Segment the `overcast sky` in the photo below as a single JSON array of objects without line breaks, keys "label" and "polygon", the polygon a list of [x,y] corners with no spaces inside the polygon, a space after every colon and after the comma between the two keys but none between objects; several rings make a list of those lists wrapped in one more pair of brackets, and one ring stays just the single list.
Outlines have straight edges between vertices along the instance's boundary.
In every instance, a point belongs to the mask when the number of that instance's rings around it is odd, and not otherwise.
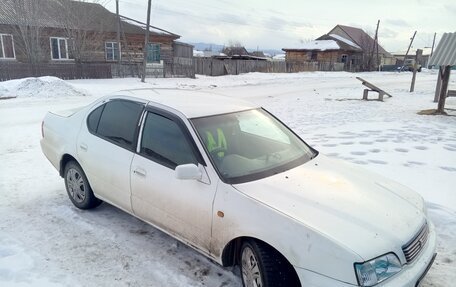
[{"label": "overcast sky", "polygon": [[[220,44],[227,44],[231,41],[239,42],[248,48],[271,49],[280,49],[286,47],[299,47],[300,43],[314,39],[328,32],[337,24],[359,27],[374,35],[377,22],[380,19],[379,42],[389,52],[406,50],[414,31],[418,31],[413,47],[418,48],[431,46],[434,33],[437,32],[437,40],[443,32],[456,32],[456,0],[385,0],[379,1],[357,0],[322,0],[316,1],[294,0],[270,1],[258,0],[152,0],[151,24],[182,36],[181,40],[185,42],[202,42]],[[146,22],[147,10],[147,0],[120,0],[120,14]],[[110,10],[115,12],[115,0],[98,0]]]}]

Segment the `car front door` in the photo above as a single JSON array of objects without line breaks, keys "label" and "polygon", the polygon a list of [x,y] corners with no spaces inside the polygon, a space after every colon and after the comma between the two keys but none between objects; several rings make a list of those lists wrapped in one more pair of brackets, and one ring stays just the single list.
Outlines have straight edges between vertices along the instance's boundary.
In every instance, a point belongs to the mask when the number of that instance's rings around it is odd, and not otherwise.
[{"label": "car front door", "polygon": [[[217,181],[209,179],[204,162],[188,128],[183,120],[170,112],[158,110],[148,110],[145,116],[137,151],[134,156],[131,168],[131,180],[132,202],[133,211],[136,215],[160,228],[208,253],[211,237],[212,213],[212,205],[216,190]],[[175,177],[175,166],[192,163],[198,166],[203,175],[201,180],[180,180]]]}]

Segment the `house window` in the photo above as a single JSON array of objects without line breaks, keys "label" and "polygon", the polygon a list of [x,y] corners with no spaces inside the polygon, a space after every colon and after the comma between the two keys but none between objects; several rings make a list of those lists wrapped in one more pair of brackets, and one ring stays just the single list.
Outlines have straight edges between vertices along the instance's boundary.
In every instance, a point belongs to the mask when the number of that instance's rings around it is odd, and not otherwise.
[{"label": "house window", "polygon": [[312,51],[311,54],[311,60],[313,60],[317,61],[318,59],[318,52],[316,51]]},{"label": "house window", "polygon": [[15,52],[14,45],[13,36],[9,34],[0,34],[0,59],[15,59]]},{"label": "house window", "polygon": [[106,42],[105,45],[105,56],[107,61],[118,61],[119,59],[119,46],[117,42]]},{"label": "house window", "polygon": [[52,37],[50,38],[51,52],[51,58],[54,60],[65,60],[69,59],[68,48],[68,42],[66,38]]},{"label": "house window", "polygon": [[348,55],[344,54],[341,56],[341,62],[343,63],[347,63],[347,61]]},{"label": "house window", "polygon": [[149,63],[156,62],[160,62],[161,58],[160,51],[160,44],[154,44],[150,43],[148,44],[147,61]]}]

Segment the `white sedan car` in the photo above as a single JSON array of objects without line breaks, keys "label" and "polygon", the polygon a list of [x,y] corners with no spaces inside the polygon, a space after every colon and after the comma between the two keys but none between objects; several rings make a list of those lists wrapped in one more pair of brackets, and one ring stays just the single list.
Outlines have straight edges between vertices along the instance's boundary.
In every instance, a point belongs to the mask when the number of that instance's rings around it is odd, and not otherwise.
[{"label": "white sedan car", "polygon": [[206,93],[175,90],[145,89],[125,91],[103,98],[84,108],[58,114],[49,112],[43,121],[41,146],[44,153],[63,178],[70,199],[76,207],[83,209],[96,208],[103,200],[137,217],[185,243],[223,266],[239,265],[243,286],[276,287],[280,286],[329,287],[370,286],[417,287],[435,259],[436,236],[433,225],[428,218],[423,200],[418,194],[394,182],[349,164],[327,158],[308,145],[268,111],[251,103]]}]

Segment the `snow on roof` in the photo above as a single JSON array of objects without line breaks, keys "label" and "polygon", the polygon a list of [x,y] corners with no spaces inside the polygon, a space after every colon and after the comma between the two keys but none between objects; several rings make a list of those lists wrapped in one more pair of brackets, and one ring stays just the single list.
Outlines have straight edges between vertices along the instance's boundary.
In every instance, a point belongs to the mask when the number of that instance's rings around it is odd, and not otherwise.
[{"label": "snow on roof", "polygon": [[204,51],[194,50],[193,51],[193,56],[196,57],[204,57],[205,55]]},{"label": "snow on roof", "polygon": [[361,49],[362,48],[353,42],[339,35],[335,34],[329,34],[329,36],[333,38],[343,42],[347,44],[356,48],[357,48]]},{"label": "snow on roof", "polygon": [[285,60],[286,58],[286,54],[278,54],[272,57],[274,58],[272,59],[277,60]]},{"label": "snow on roof", "polygon": [[341,48],[340,47],[336,41],[332,40],[317,40],[313,41],[307,42],[298,47],[299,48],[286,48],[282,50],[318,50],[322,51],[329,50],[338,50]]}]

